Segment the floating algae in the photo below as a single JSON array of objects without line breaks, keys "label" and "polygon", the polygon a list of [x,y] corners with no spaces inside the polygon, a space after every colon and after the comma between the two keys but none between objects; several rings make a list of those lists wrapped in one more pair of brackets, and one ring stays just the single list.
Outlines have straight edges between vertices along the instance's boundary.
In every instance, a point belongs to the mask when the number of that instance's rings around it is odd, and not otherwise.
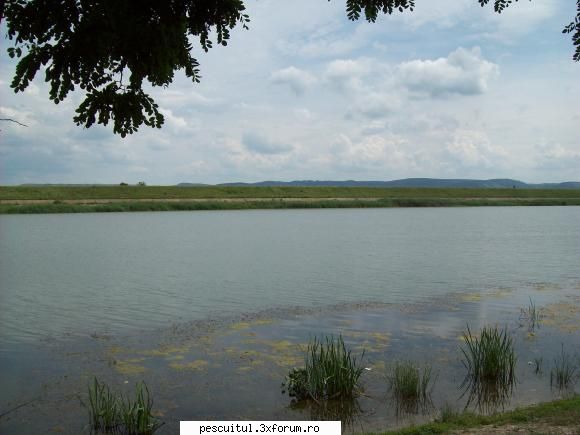
[{"label": "floating algae", "polygon": [[163,357],[168,358],[173,357],[177,354],[182,354],[186,353],[191,350],[191,346],[179,346],[179,347],[175,346],[165,347],[163,346],[156,349],[152,349],[139,352],[142,355],[156,357]]},{"label": "floating algae", "polygon": [[268,318],[266,319],[257,319],[249,321],[244,321],[236,322],[230,325],[229,329],[232,331],[236,331],[248,329],[252,327],[272,324],[273,320]]},{"label": "floating algae", "polygon": [[122,360],[118,360],[114,361],[114,366],[117,371],[122,374],[127,375],[136,375],[144,373],[147,369],[142,365],[136,363],[144,361],[144,358],[134,358],[132,359]]},{"label": "floating algae", "polygon": [[464,302],[477,302],[481,301],[482,297],[482,295],[477,293],[463,293],[458,295],[459,299]]},{"label": "floating algae", "polygon": [[248,322],[235,322],[237,323],[233,323],[230,327],[231,330],[236,331],[250,328],[251,324]]},{"label": "floating algae", "polygon": [[170,368],[177,370],[187,370],[196,371],[205,370],[209,366],[209,362],[206,360],[196,360],[184,363],[172,362],[169,365]]},{"label": "floating algae", "polygon": [[572,333],[580,330],[580,305],[573,302],[560,302],[545,306],[542,310],[543,316],[542,323],[547,326],[557,327],[560,331]]},{"label": "floating algae", "polygon": [[561,286],[557,284],[553,283],[537,282],[538,283],[533,283],[531,284],[535,291],[549,291],[560,290]]}]

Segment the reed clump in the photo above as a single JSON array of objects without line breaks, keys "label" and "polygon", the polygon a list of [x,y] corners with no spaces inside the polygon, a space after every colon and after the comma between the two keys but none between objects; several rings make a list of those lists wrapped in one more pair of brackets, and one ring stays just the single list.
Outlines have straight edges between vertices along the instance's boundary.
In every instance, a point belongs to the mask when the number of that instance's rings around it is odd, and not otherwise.
[{"label": "reed clump", "polygon": [[432,406],[431,393],[436,377],[433,373],[432,367],[428,364],[421,366],[410,361],[396,361],[392,367],[387,377],[391,393],[395,401],[397,414],[404,413],[417,413],[421,410],[426,411]]},{"label": "reed clump", "polygon": [[462,335],[466,346],[461,348],[464,358],[462,361],[467,370],[467,377],[476,382],[491,382],[506,385],[512,385],[515,381],[515,375],[516,357],[512,338],[508,333],[507,328],[500,329],[496,326],[492,327],[485,327],[482,329],[479,337],[472,335],[471,331],[468,324],[467,331]]},{"label": "reed clump", "polygon": [[135,395],[134,399],[113,394],[108,386],[94,378],[88,389],[89,397],[89,417],[91,429],[98,433],[110,433],[122,435],[152,435],[162,424],[152,414],[153,402],[145,382],[141,382],[136,385]]},{"label": "reed clump", "polygon": [[466,346],[461,348],[463,355],[462,363],[468,371],[462,385],[465,389],[464,395],[469,392],[466,408],[474,401],[482,411],[492,411],[508,402],[516,382],[515,370],[516,364],[516,356],[513,341],[506,328],[500,329],[496,326],[482,328],[479,337],[473,335],[468,324],[467,331],[462,335]]},{"label": "reed clump", "polygon": [[99,382],[95,377],[91,386],[90,384],[88,389],[89,397],[89,417],[91,428],[95,430],[110,431],[116,430],[119,420],[119,400],[110,390],[108,386],[104,383]]},{"label": "reed clump", "polygon": [[364,356],[364,351],[360,358],[355,357],[346,347],[342,337],[327,336],[324,341],[314,338],[308,345],[305,358],[305,367],[293,369],[286,378],[282,389],[297,401],[311,399],[315,401],[338,399],[352,399],[360,393],[359,379],[363,371],[361,361]]},{"label": "reed clump", "polygon": [[555,387],[561,390],[568,389],[573,387],[578,377],[577,372],[578,368],[572,356],[565,352],[563,344],[562,346],[561,353],[559,357],[554,360],[554,366],[550,373],[550,383],[551,387]]},{"label": "reed clump", "polygon": [[396,398],[405,401],[413,401],[426,400],[429,396],[432,389],[432,385],[435,380],[431,366],[428,364],[422,367],[410,361],[396,361],[391,371],[391,373],[387,376],[391,391]]}]

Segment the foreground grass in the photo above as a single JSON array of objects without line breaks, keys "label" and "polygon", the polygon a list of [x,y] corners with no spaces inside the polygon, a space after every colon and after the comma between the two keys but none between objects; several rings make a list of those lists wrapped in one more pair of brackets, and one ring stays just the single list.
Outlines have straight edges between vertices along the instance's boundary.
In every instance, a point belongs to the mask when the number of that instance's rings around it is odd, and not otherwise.
[{"label": "foreground grass", "polygon": [[539,425],[547,427],[563,426],[580,429],[580,395],[573,398],[555,401],[517,409],[509,412],[488,416],[477,415],[472,413],[465,413],[448,416],[441,421],[394,431],[384,432],[387,434],[414,435],[449,433],[451,431],[457,431],[491,425],[495,426],[514,425]]}]

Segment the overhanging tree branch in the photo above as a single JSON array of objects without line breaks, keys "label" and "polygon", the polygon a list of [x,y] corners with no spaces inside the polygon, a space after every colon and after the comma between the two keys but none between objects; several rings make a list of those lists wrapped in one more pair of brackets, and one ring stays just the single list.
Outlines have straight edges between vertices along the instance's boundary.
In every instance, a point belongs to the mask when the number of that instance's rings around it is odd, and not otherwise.
[{"label": "overhanging tree branch", "polygon": [[9,118],[0,118],[0,121],[14,122],[15,123],[25,127],[29,127],[27,125],[20,122],[16,120]]},{"label": "overhanging tree branch", "polygon": [[[213,45],[210,35],[214,33],[217,44],[227,45],[231,30],[240,25],[246,30],[250,20],[242,0],[0,0],[0,21],[6,20],[8,38],[15,44],[7,49],[9,57],[19,59],[11,85],[15,92],[24,92],[39,70],[45,69],[45,81],[50,85],[49,98],[56,104],[65,99],[70,92],[80,89],[85,95],[73,119],[75,123],[88,128],[96,123],[106,125],[112,122],[114,132],[123,137],[137,131],[143,124],[159,129],[165,121],[154,99],[143,90],[144,82],[154,86],[168,86],[173,80],[175,72],[181,70],[196,84],[201,79],[198,60],[192,55],[193,49],[190,39],[198,39],[202,50],[208,51]],[[346,15],[351,20],[357,20],[364,16],[367,21],[375,22],[379,14],[408,13],[414,11],[416,0],[346,0]],[[578,12],[574,21],[564,28],[564,33],[571,33],[575,50],[574,61],[580,61],[580,0],[577,0]],[[498,14],[518,0],[477,0],[481,6],[492,5]]]}]

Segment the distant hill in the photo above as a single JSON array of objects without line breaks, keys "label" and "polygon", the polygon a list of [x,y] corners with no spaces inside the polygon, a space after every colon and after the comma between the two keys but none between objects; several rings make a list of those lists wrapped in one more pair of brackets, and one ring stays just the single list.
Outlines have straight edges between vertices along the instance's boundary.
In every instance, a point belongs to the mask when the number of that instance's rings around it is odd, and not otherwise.
[{"label": "distant hill", "polygon": [[[179,187],[198,187],[221,186],[228,187],[259,186],[272,187],[281,186],[314,187],[343,187],[412,188],[503,188],[534,189],[580,189],[580,182],[542,183],[534,184],[512,179],[491,179],[487,180],[459,179],[412,178],[411,178],[397,180],[385,181],[364,181],[346,180],[342,181],[324,180],[299,180],[286,182],[282,181],[264,181],[253,183],[236,182],[216,184],[192,183],[185,182],[175,185]],[[118,186],[118,184],[34,184],[30,183],[20,185],[26,187],[111,187]]]},{"label": "distant hill", "polygon": [[[545,183],[537,184],[530,184],[518,180],[508,179],[475,180],[469,179],[444,179],[422,178],[409,178],[400,180],[384,181],[354,181],[356,180],[336,181],[300,180],[287,182],[277,181],[265,181],[253,183],[246,183],[238,182],[217,184],[217,186],[230,186],[234,187],[249,186],[290,186],[313,187],[371,187],[384,188],[393,187],[402,188],[406,187],[413,188],[504,188],[537,189],[580,189],[580,182]],[[178,185],[188,185],[188,183],[182,183]]]}]

